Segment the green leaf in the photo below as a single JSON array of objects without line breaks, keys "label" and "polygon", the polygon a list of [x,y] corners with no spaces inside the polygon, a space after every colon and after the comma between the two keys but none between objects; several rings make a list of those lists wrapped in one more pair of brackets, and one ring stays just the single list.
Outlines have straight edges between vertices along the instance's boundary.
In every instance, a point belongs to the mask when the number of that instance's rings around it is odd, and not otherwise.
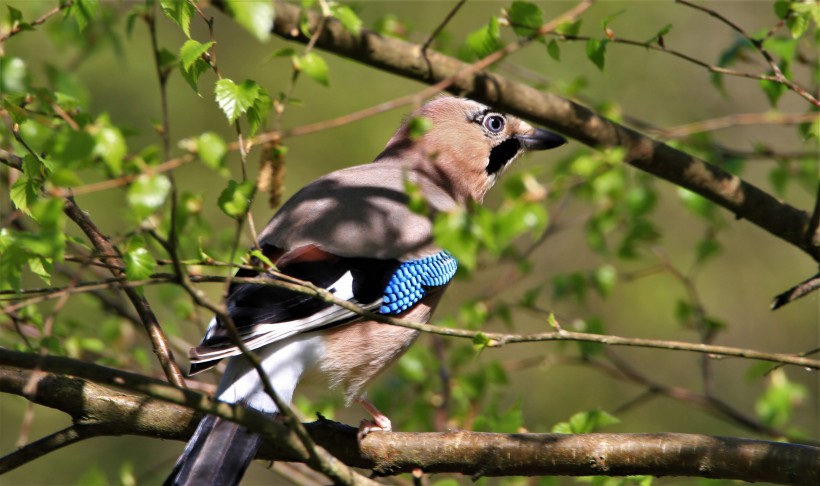
[{"label": "green leaf", "polygon": [[5,56],[0,58],[0,93],[6,94],[11,93],[23,93],[27,91],[29,87],[29,73],[25,63],[22,59],[15,57]]},{"label": "green leaf", "polygon": [[558,26],[555,30],[557,34],[569,36],[576,36],[579,34],[582,20],[578,20],[573,22],[568,21],[564,22]]},{"label": "green leaf", "polygon": [[469,34],[466,42],[468,47],[474,55],[479,58],[483,58],[492,53],[502,48],[503,44],[501,41],[499,23],[497,17],[491,17],[487,25]]},{"label": "green leaf", "polygon": [[22,13],[21,11],[11,6],[7,5],[7,8],[9,12],[9,17],[12,24],[13,25],[14,23],[21,22],[23,18]]},{"label": "green leaf", "polygon": [[99,5],[99,0],[75,0],[68,9],[68,15],[74,18],[78,25],[80,31],[83,31],[88,25],[96,17]]},{"label": "green leaf", "polygon": [[250,256],[258,260],[268,268],[276,268],[275,264],[260,250],[256,249],[250,252]]},{"label": "green leaf", "polygon": [[809,27],[810,21],[809,13],[802,13],[800,14],[796,14],[791,16],[786,19],[786,24],[789,29],[791,34],[794,39],[799,39],[805,34]]},{"label": "green leaf", "polygon": [[556,40],[552,39],[547,45],[547,50],[550,57],[557,61],[560,61],[560,48]]},{"label": "green leaf", "polygon": [[49,258],[39,257],[30,258],[28,262],[30,270],[44,281],[47,285],[51,285],[51,273],[53,270],[53,261]]},{"label": "green leaf", "polygon": [[228,10],[237,23],[244,28],[260,41],[265,41],[270,37],[270,33],[272,29],[275,17],[273,2],[266,0],[225,0]]},{"label": "green leaf", "polygon": [[492,341],[487,335],[482,332],[478,332],[473,339],[473,348],[478,352],[483,351],[486,347],[490,345]]},{"label": "green leaf", "polygon": [[794,11],[800,14],[810,15],[816,25],[820,26],[820,4],[816,1],[806,1],[802,2],[792,2],[789,7]]},{"label": "green leaf", "polygon": [[573,415],[568,422],[563,422],[555,425],[552,430],[553,433],[578,434],[592,433],[606,426],[617,424],[621,420],[602,410],[597,409],[584,412],[580,412]]},{"label": "green leaf", "polygon": [[784,19],[788,16],[790,9],[789,5],[791,4],[790,0],[776,0],[773,6],[774,11],[778,18]]},{"label": "green leaf", "polygon": [[227,144],[216,134],[212,132],[205,132],[196,138],[196,146],[197,152],[201,160],[209,167],[213,169],[221,169],[225,167],[225,163],[227,152]]},{"label": "green leaf", "polygon": [[213,41],[205,43],[200,43],[189,38],[180,49],[179,57],[183,67],[186,71],[190,70],[193,65],[196,61],[201,59],[202,55],[206,53],[214,45]]},{"label": "green leaf", "polygon": [[349,6],[339,4],[331,5],[331,13],[352,35],[359,36],[362,25],[362,21],[358,16]]},{"label": "green leaf", "polygon": [[161,48],[158,53],[158,63],[161,69],[166,70],[170,70],[177,61],[177,57],[171,52],[165,48]]},{"label": "green leaf", "polygon": [[[603,322],[598,318],[593,316],[585,320],[581,320],[573,322],[576,331],[593,334],[603,334],[605,330]],[[580,341],[577,344],[582,356],[588,359],[600,353],[604,350],[605,344],[596,342]]]},{"label": "green leaf", "polygon": [[696,260],[698,263],[702,263],[706,261],[710,258],[718,254],[722,250],[723,246],[712,234],[697,242],[696,251]]},{"label": "green leaf", "polygon": [[755,407],[758,417],[764,424],[779,428],[787,425],[794,411],[795,407],[805,400],[807,393],[805,386],[789,381],[784,368],[778,368],[770,373],[770,382],[768,388],[756,402]]},{"label": "green leaf", "polygon": [[678,188],[677,193],[686,208],[693,213],[698,216],[708,220],[713,220],[715,213],[715,205],[710,201],[696,193],[683,188]]},{"label": "green leaf", "polygon": [[186,37],[190,38],[190,22],[196,11],[193,5],[188,0],[160,0],[160,5],[162,10],[165,15],[179,25]]},{"label": "green leaf", "polygon": [[405,178],[404,183],[404,190],[408,197],[408,201],[407,204],[410,210],[416,214],[427,215],[429,212],[427,201],[418,185]]},{"label": "green leaf", "polygon": [[198,80],[204,72],[208,71],[210,67],[208,63],[199,57],[191,64],[190,69],[186,70],[180,60],[180,70],[183,78],[191,87],[197,95],[200,95],[198,85]]},{"label": "green leaf", "polygon": [[419,117],[414,117],[409,120],[408,127],[408,133],[409,137],[413,140],[417,140],[420,138],[433,127],[433,122],[430,118],[421,116]]},{"label": "green leaf", "polygon": [[13,202],[18,209],[29,216],[33,216],[30,207],[37,201],[40,191],[41,186],[45,176],[45,168],[40,160],[31,154],[26,154],[23,159],[23,173],[11,187],[10,196]]},{"label": "green leaf", "polygon": [[309,52],[301,56],[293,57],[295,67],[298,71],[303,72],[309,77],[315,81],[325,86],[329,86],[329,69],[325,61],[321,56],[314,52]]},{"label": "green leaf", "polygon": [[625,10],[627,9],[622,9],[622,10],[607,16],[602,19],[600,23],[601,27],[606,31],[610,23],[620,16],[627,11]]},{"label": "green leaf", "polygon": [[228,186],[220,195],[218,201],[218,205],[223,212],[230,217],[237,219],[243,217],[247,212],[256,187],[252,181],[247,181],[240,183],[233,181],[229,181]]},{"label": "green leaf", "polygon": [[512,29],[519,36],[530,36],[536,34],[544,22],[542,12],[539,6],[529,2],[519,1],[514,1],[508,11],[508,15]]},{"label": "green leaf", "polygon": [[118,176],[122,174],[122,163],[128,151],[125,139],[120,129],[112,125],[107,115],[101,115],[97,120],[98,128],[94,134],[95,144],[93,150],[93,155],[101,157],[113,175]]},{"label": "green leaf", "polygon": [[667,24],[661,29],[653,36],[644,43],[649,44],[655,42],[660,43],[663,47],[663,37],[671,31],[673,27],[673,24]]},{"label": "green leaf", "polygon": [[603,297],[608,297],[617,282],[617,270],[611,265],[606,264],[600,267],[591,274],[590,278],[593,288]]},{"label": "green leaf", "polygon": [[127,200],[134,211],[138,218],[144,218],[163,205],[171,189],[171,184],[168,178],[161,174],[141,174],[130,186],[127,193]]},{"label": "green leaf", "polygon": [[156,267],[156,261],[149,251],[144,246],[137,246],[128,250],[124,255],[125,270],[128,280],[132,281],[148,279],[153,273]]},{"label": "green leaf", "polygon": [[602,71],[604,70],[606,49],[609,39],[588,39],[586,46],[586,54],[589,60],[594,64]]},{"label": "green leaf", "polygon": [[257,83],[251,80],[245,80],[239,86],[229,79],[221,79],[216,82],[215,89],[215,97],[218,104],[228,119],[231,125],[254,104],[259,94],[260,87]]},{"label": "green leaf", "polygon": [[267,91],[260,87],[256,100],[248,110],[247,115],[249,127],[249,135],[253,135],[257,132],[259,128],[263,126],[267,120],[268,114],[273,105],[273,101]]}]

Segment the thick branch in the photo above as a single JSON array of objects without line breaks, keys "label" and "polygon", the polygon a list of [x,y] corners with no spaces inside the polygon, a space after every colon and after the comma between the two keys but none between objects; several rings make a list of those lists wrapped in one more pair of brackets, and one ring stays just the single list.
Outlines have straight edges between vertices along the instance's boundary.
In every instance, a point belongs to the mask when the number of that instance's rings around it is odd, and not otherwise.
[{"label": "thick branch", "polygon": [[[371,433],[358,448],[355,428],[322,420],[307,426],[314,440],[348,465],[375,470],[379,474],[395,474],[420,468],[428,472],[455,472],[477,476],[526,475],[603,475],[617,476],[631,474],[670,475],[764,481],[782,484],[816,484],[820,479],[820,449],[801,445],[689,434],[496,434],[459,431],[440,433]],[[94,428],[93,435],[115,435],[130,434],[187,440],[203,410],[214,411],[211,400],[190,391],[175,391],[190,397],[185,406],[122,390],[137,386],[144,391],[172,388],[166,384],[120,371],[64,358],[43,357],[0,350],[0,391],[23,396],[33,401],[68,413],[80,427]],[[284,444],[296,440],[285,426],[268,421],[265,428],[256,428],[274,440],[257,454],[259,459],[300,461],[307,457],[289,451]],[[0,470],[19,465],[20,459],[12,453],[0,460]],[[60,368],[75,376],[71,377],[43,371],[29,371],[34,368],[45,369]],[[229,418],[250,426],[252,417],[236,414]],[[33,381],[37,383],[32,392],[27,393],[27,386]],[[101,378],[105,384],[92,382]]]},{"label": "thick branch", "polygon": [[[713,165],[650,138],[634,130],[602,117],[585,107],[556,95],[544,92],[493,73],[483,72],[461,76],[447,89],[451,92],[472,98],[539,123],[568,135],[587,145],[597,148],[619,146],[627,150],[626,161],[633,166],[693,191],[801,249],[820,262],[820,246],[812,244],[806,234],[809,228],[809,214],[780,201],[764,191]],[[468,67],[464,62],[428,49],[423,53],[420,46],[364,30],[355,37],[334,20],[329,20],[315,44],[319,48],[350,58],[379,69],[432,85],[457,75]],[[276,18],[272,33],[286,39],[304,43],[310,42],[299,29],[300,9],[296,6],[276,1]],[[307,18],[311,31],[315,31],[321,18],[308,11]]]}]

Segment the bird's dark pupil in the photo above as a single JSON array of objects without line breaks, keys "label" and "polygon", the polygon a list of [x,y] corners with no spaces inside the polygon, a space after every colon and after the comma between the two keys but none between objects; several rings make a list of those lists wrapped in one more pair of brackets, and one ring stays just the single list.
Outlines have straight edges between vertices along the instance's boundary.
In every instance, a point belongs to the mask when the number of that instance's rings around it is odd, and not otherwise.
[{"label": "bird's dark pupil", "polygon": [[496,132],[500,131],[503,127],[503,119],[498,116],[490,116],[486,121],[486,127],[491,131]]}]

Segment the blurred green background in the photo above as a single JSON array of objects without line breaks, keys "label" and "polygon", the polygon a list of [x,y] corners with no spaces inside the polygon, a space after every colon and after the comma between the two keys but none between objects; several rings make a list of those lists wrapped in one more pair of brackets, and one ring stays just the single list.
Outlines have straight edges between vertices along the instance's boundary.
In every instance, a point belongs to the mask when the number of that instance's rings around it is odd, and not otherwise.
[{"label": "blurred green background", "polygon": [[[607,261],[587,247],[583,227],[591,211],[587,202],[574,200],[562,207],[558,226],[533,257],[534,272],[501,290],[492,285],[514,269],[509,265],[491,265],[453,284],[437,313],[439,319],[456,316],[461,305],[493,289],[494,301],[512,302],[534,285],[545,284],[537,305],[555,312],[563,326],[597,315],[605,324],[607,334],[694,342],[698,335],[678,324],[673,310],[687,290],[667,272],[619,283],[606,300],[591,293],[584,302],[553,298],[553,278],[561,273],[589,271],[611,262],[622,274],[658,265],[651,251],[635,261]],[[561,43],[561,62],[554,61],[539,44],[514,54],[496,71],[528,81],[532,74],[561,87],[584,77],[586,103],[613,103],[615,111],[662,128],[737,113],[758,113],[770,108],[754,80],[725,78],[727,97],[714,88],[704,68],[638,47],[611,45],[603,73],[586,58],[583,43]],[[810,257],[750,224],[724,215],[729,225],[719,236],[725,250],[699,272],[695,285],[705,308],[728,325],[716,344],[794,354],[820,345],[820,308],[816,294],[773,313],[767,309],[771,298],[816,271]],[[138,21],[130,38],[123,35],[123,16],[116,22],[118,45],[101,36],[94,54],[86,57],[71,44],[60,46],[58,20],[51,20],[48,27],[9,39],[3,55],[24,58],[35,79],[45,80],[47,65],[72,70],[90,97],[91,114],[108,113],[114,122],[134,129],[127,141],[132,151],[159,140],[150,125],[161,117],[158,88],[147,29]],[[542,433],[579,411],[599,408],[612,412],[644,393],[641,387],[615,380],[589,366],[575,366],[550,356],[577,356],[574,343],[538,343],[486,350],[464,366],[468,370],[492,359],[511,366],[523,359],[543,357],[544,362],[508,373],[509,385],[494,384],[499,410],[520,405],[525,429]],[[158,484],[184,445],[130,436],[92,439],[57,452],[0,477],[0,484],[106,484],[134,478],[141,484]],[[600,36],[599,20],[626,9],[610,26],[619,37],[645,40],[670,22],[675,26],[665,38],[666,45],[712,63],[735,38],[732,31],[704,14],[672,3],[607,1],[597,5],[584,15],[583,33]],[[282,121],[285,128],[325,120],[421,90],[424,86],[326,53],[330,69],[329,89],[302,77],[293,93],[305,106],[289,106]],[[320,175],[372,160],[411,108],[404,107],[338,128],[288,140],[286,196]],[[224,15],[210,8],[214,16],[219,65],[223,75],[236,81],[253,78],[273,94],[287,89],[292,70],[287,58],[270,58],[273,50],[289,45],[276,37],[262,44]],[[734,436],[756,436],[751,432],[672,399],[656,398],[617,414],[621,422],[605,430],[615,432],[684,432]],[[169,90],[172,141],[213,130],[229,141],[236,137],[212,98],[213,73],[206,73],[200,81],[201,98],[177,75],[170,77]],[[659,180],[660,204],[652,219],[663,236],[652,248],[685,272],[693,260],[693,247],[703,234],[702,222],[681,206],[674,186]],[[611,350],[651,380],[700,392],[699,354],[619,347]],[[366,28],[392,14],[407,24],[411,41],[424,42],[455,2],[385,1],[355,4]],[[402,409],[402,397],[411,389],[404,380],[418,360],[429,356],[433,338],[423,336],[412,353],[375,385],[370,394],[400,429],[426,412]],[[713,364],[715,394],[747,415],[755,417],[755,404],[769,381],[745,377],[753,362],[726,358]],[[233,225],[214,205],[226,181],[198,163],[175,171],[180,187],[203,195],[205,215],[215,229]],[[725,145],[749,150],[759,142],[781,150],[802,149],[793,127],[737,127],[716,132],[714,139]],[[818,374],[789,366],[785,376],[807,389],[787,426],[817,439],[820,427]],[[453,51],[507,2],[468,2],[447,27],[440,48]],[[109,235],[128,230],[130,226],[114,208],[126,206],[123,190],[112,190],[79,197],[78,202]],[[776,23],[770,2],[705,2],[752,33]],[[0,454],[12,450],[25,409],[24,399],[0,394]],[[512,171],[533,170],[547,187],[556,162],[584,149],[574,142],[566,148],[521,159]],[[68,425],[66,416],[37,406],[31,440]],[[771,160],[750,161],[742,177],[770,192]],[[159,23],[160,44],[175,53],[185,39],[179,28],[163,17]],[[515,311],[515,332],[548,331],[544,315]],[[793,184],[784,198],[797,208],[812,208],[812,194]],[[247,484],[284,484],[282,478],[255,466],[249,470]],[[53,7],[55,2],[9,1],[29,18]],[[778,106],[784,112],[805,112],[806,101],[788,92]],[[174,318],[170,306],[153,288],[147,294],[166,323]],[[334,418],[353,424],[365,415],[361,409],[337,407]],[[259,197],[252,212],[259,229],[273,213]],[[538,2],[548,18],[570,8],[574,2]],[[193,343],[200,339],[201,327],[167,324]],[[76,302],[74,319],[95,322],[95,310]],[[204,24],[194,19],[191,36],[201,41],[209,38]],[[485,329],[497,331],[509,329],[496,318]],[[324,396],[318,387],[304,387],[307,397]],[[659,484],[695,484],[691,480],[661,480]],[[114,3],[114,11],[126,12],[130,2]],[[231,169],[238,174],[238,157],[232,153]],[[498,193],[487,198],[490,208],[498,204]],[[134,345],[150,347],[140,335]],[[216,298],[219,288],[207,287],[210,296]],[[252,176],[256,170],[256,157],[250,157]],[[448,350],[464,345],[447,342]]]}]

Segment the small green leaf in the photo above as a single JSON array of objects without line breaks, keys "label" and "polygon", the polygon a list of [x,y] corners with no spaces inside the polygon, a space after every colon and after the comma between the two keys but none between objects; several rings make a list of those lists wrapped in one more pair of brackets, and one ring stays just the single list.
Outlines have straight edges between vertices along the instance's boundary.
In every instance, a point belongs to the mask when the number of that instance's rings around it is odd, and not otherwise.
[{"label": "small green leaf", "polygon": [[325,86],[329,86],[329,69],[325,61],[321,56],[314,52],[309,52],[303,55],[293,58],[295,67],[298,71],[303,72],[309,77],[315,81]]},{"label": "small green leaf", "polygon": [[[605,329],[602,320],[594,316],[584,320],[579,320],[572,323],[576,331],[591,334],[603,334]],[[592,357],[600,353],[604,350],[605,344],[596,342],[580,341],[577,344],[582,356],[587,359]]]},{"label": "small green leaf", "polygon": [[44,281],[47,285],[51,285],[51,273],[53,270],[53,263],[52,259],[39,256],[30,258],[28,262],[30,270]]},{"label": "small green leaf", "polygon": [[202,74],[209,70],[210,66],[207,62],[200,58],[198,58],[191,64],[190,69],[186,70],[180,60],[180,70],[183,78],[191,87],[197,95],[200,95],[198,85],[198,81]]},{"label": "small green leaf", "polygon": [[193,5],[188,0],[160,0],[160,5],[162,10],[165,15],[179,25],[186,37],[190,38],[190,22],[196,11]]},{"label": "small green leaf", "polygon": [[246,181],[242,183],[238,183],[235,181],[229,181],[228,186],[220,195],[218,201],[218,205],[223,212],[230,217],[237,219],[243,217],[249,208],[250,202],[255,191],[256,185],[251,181]]},{"label": "small green leaf", "polygon": [[610,295],[612,290],[617,282],[617,270],[611,265],[603,265],[597,269],[591,274],[590,279],[593,287],[602,297],[606,297]]},{"label": "small green leaf", "polygon": [[75,0],[70,6],[68,10],[68,15],[73,17],[76,21],[79,27],[80,31],[84,31],[88,24],[93,21],[97,14],[99,4],[99,0]]},{"label": "small green leaf", "polygon": [[560,61],[560,48],[556,40],[552,39],[547,45],[547,50],[550,57],[557,61]]},{"label": "small green leaf", "polygon": [[621,420],[602,410],[596,409],[585,412],[580,412],[573,415],[568,422],[562,422],[553,427],[552,431],[555,433],[563,433],[582,434],[595,432],[603,427],[616,424]]},{"label": "small green leaf", "polygon": [[15,57],[5,56],[0,58],[0,92],[4,94],[13,93],[23,93],[27,91],[29,87],[29,73],[25,63],[22,59]]},{"label": "small green leaf", "polygon": [[166,70],[170,70],[177,61],[177,57],[171,52],[167,49],[161,48],[158,53],[158,59],[157,61],[161,69]]},{"label": "small green leaf", "polygon": [[479,58],[483,58],[492,53],[502,48],[503,44],[500,37],[500,31],[498,19],[495,17],[491,17],[487,25],[469,34],[466,43],[470,50]]},{"label": "small green leaf", "polygon": [[794,408],[805,400],[807,393],[805,386],[790,381],[782,367],[770,372],[770,382],[768,388],[756,402],[755,407],[758,417],[764,424],[779,428],[787,425],[794,411]]},{"label": "small green leaf", "polygon": [[411,140],[415,140],[419,139],[427,132],[432,128],[433,122],[430,118],[421,116],[422,117],[414,117],[409,120],[408,127],[408,134]]},{"label": "small green leaf", "polygon": [[249,135],[253,135],[265,124],[269,112],[273,105],[273,102],[268,92],[261,87],[257,96],[254,102],[248,110],[247,114],[249,129]]},{"label": "small green leaf", "polygon": [[339,4],[331,5],[331,13],[351,34],[358,36],[360,33],[362,22],[356,13],[348,6]]},{"label": "small green leaf", "polygon": [[617,12],[607,16],[602,19],[600,23],[601,27],[606,31],[610,23],[620,16],[626,12],[626,8]]},{"label": "small green leaf", "polygon": [[[808,29],[810,24],[810,18],[808,13],[799,13],[786,18],[786,24],[793,38],[798,39],[804,35]],[[792,9],[796,10],[793,5]]]},{"label": "small green leaf", "polygon": [[156,267],[156,261],[149,251],[144,246],[138,246],[129,249],[124,255],[125,270],[128,280],[132,281],[148,279],[153,273]]},{"label": "small green leaf", "polygon": [[473,341],[473,348],[478,352],[483,351],[486,347],[490,345],[492,341],[485,333],[479,332],[474,336]]},{"label": "small green leaf", "polygon": [[588,39],[586,46],[586,54],[589,60],[594,64],[602,71],[604,70],[605,62],[606,48],[609,41],[608,39]]},{"label": "small green leaf", "polygon": [[649,44],[656,42],[663,44],[663,37],[671,31],[673,27],[673,24],[667,24],[661,29],[653,36],[644,43]]},{"label": "small green leaf", "polygon": [[255,249],[250,252],[251,257],[255,258],[265,265],[265,267],[270,268],[277,268],[274,264],[261,250]]},{"label": "small green leaf", "polygon": [[508,12],[509,21],[513,31],[520,37],[535,35],[544,23],[541,8],[533,3],[521,1],[514,1],[511,6]]},{"label": "small green leaf", "polygon": [[225,165],[227,150],[227,144],[216,134],[212,132],[205,132],[196,138],[196,146],[197,152],[201,160],[209,167],[213,169],[222,169]]},{"label": "small green leaf", "polygon": [[404,185],[405,192],[409,198],[407,203],[410,210],[416,214],[427,215],[429,211],[426,199],[418,185],[405,178]]},{"label": "small green leaf", "polygon": [[230,122],[232,124],[253,105],[259,94],[260,87],[257,83],[251,80],[245,80],[239,86],[229,79],[221,79],[216,82],[215,89],[215,97],[218,104]]},{"label": "small green leaf", "polygon": [[190,70],[193,64],[198,60],[214,45],[213,41],[205,43],[200,43],[189,38],[183,45],[180,50],[179,57],[183,67],[186,71]]},{"label": "small green leaf", "polygon": [[555,31],[558,34],[569,36],[573,37],[578,35],[580,31],[582,20],[578,20],[573,22],[568,21],[564,22],[557,27]]},{"label": "small green leaf", "polygon": [[94,135],[95,144],[93,150],[93,155],[100,157],[105,163],[114,176],[118,176],[122,174],[122,166],[123,160],[127,154],[128,150],[124,137],[120,129],[112,125],[107,115],[101,115],[97,120],[96,124],[98,127]]},{"label": "small green leaf", "polygon": [[290,47],[284,47],[274,50],[269,56],[269,58],[282,57],[292,57],[296,55],[296,51]]},{"label": "small green leaf", "polygon": [[791,2],[788,0],[776,0],[773,6],[774,11],[778,18],[785,19],[788,15],[790,10],[789,6]]},{"label": "small green leaf", "polygon": [[12,24],[19,22],[21,22],[23,18],[22,13],[21,11],[11,6],[6,5],[9,12],[9,20],[10,18]]},{"label": "small green leaf", "polygon": [[237,23],[244,28],[260,41],[264,41],[269,39],[275,17],[275,13],[273,2],[266,0],[225,0],[228,10]]},{"label": "small green leaf", "polygon": [[683,203],[685,207],[693,213],[705,219],[712,220],[715,214],[715,205],[711,202],[698,194],[683,188],[678,188],[677,192],[679,197]]},{"label": "small green leaf", "polygon": [[127,193],[127,199],[130,205],[134,210],[135,214],[140,218],[144,218],[163,205],[171,189],[171,184],[168,178],[161,174],[141,174],[130,186]]},{"label": "small green leaf", "polygon": [[31,205],[37,200],[40,184],[36,181],[22,174],[12,186],[10,192],[10,197],[16,208],[25,214],[31,215],[29,207]]}]

